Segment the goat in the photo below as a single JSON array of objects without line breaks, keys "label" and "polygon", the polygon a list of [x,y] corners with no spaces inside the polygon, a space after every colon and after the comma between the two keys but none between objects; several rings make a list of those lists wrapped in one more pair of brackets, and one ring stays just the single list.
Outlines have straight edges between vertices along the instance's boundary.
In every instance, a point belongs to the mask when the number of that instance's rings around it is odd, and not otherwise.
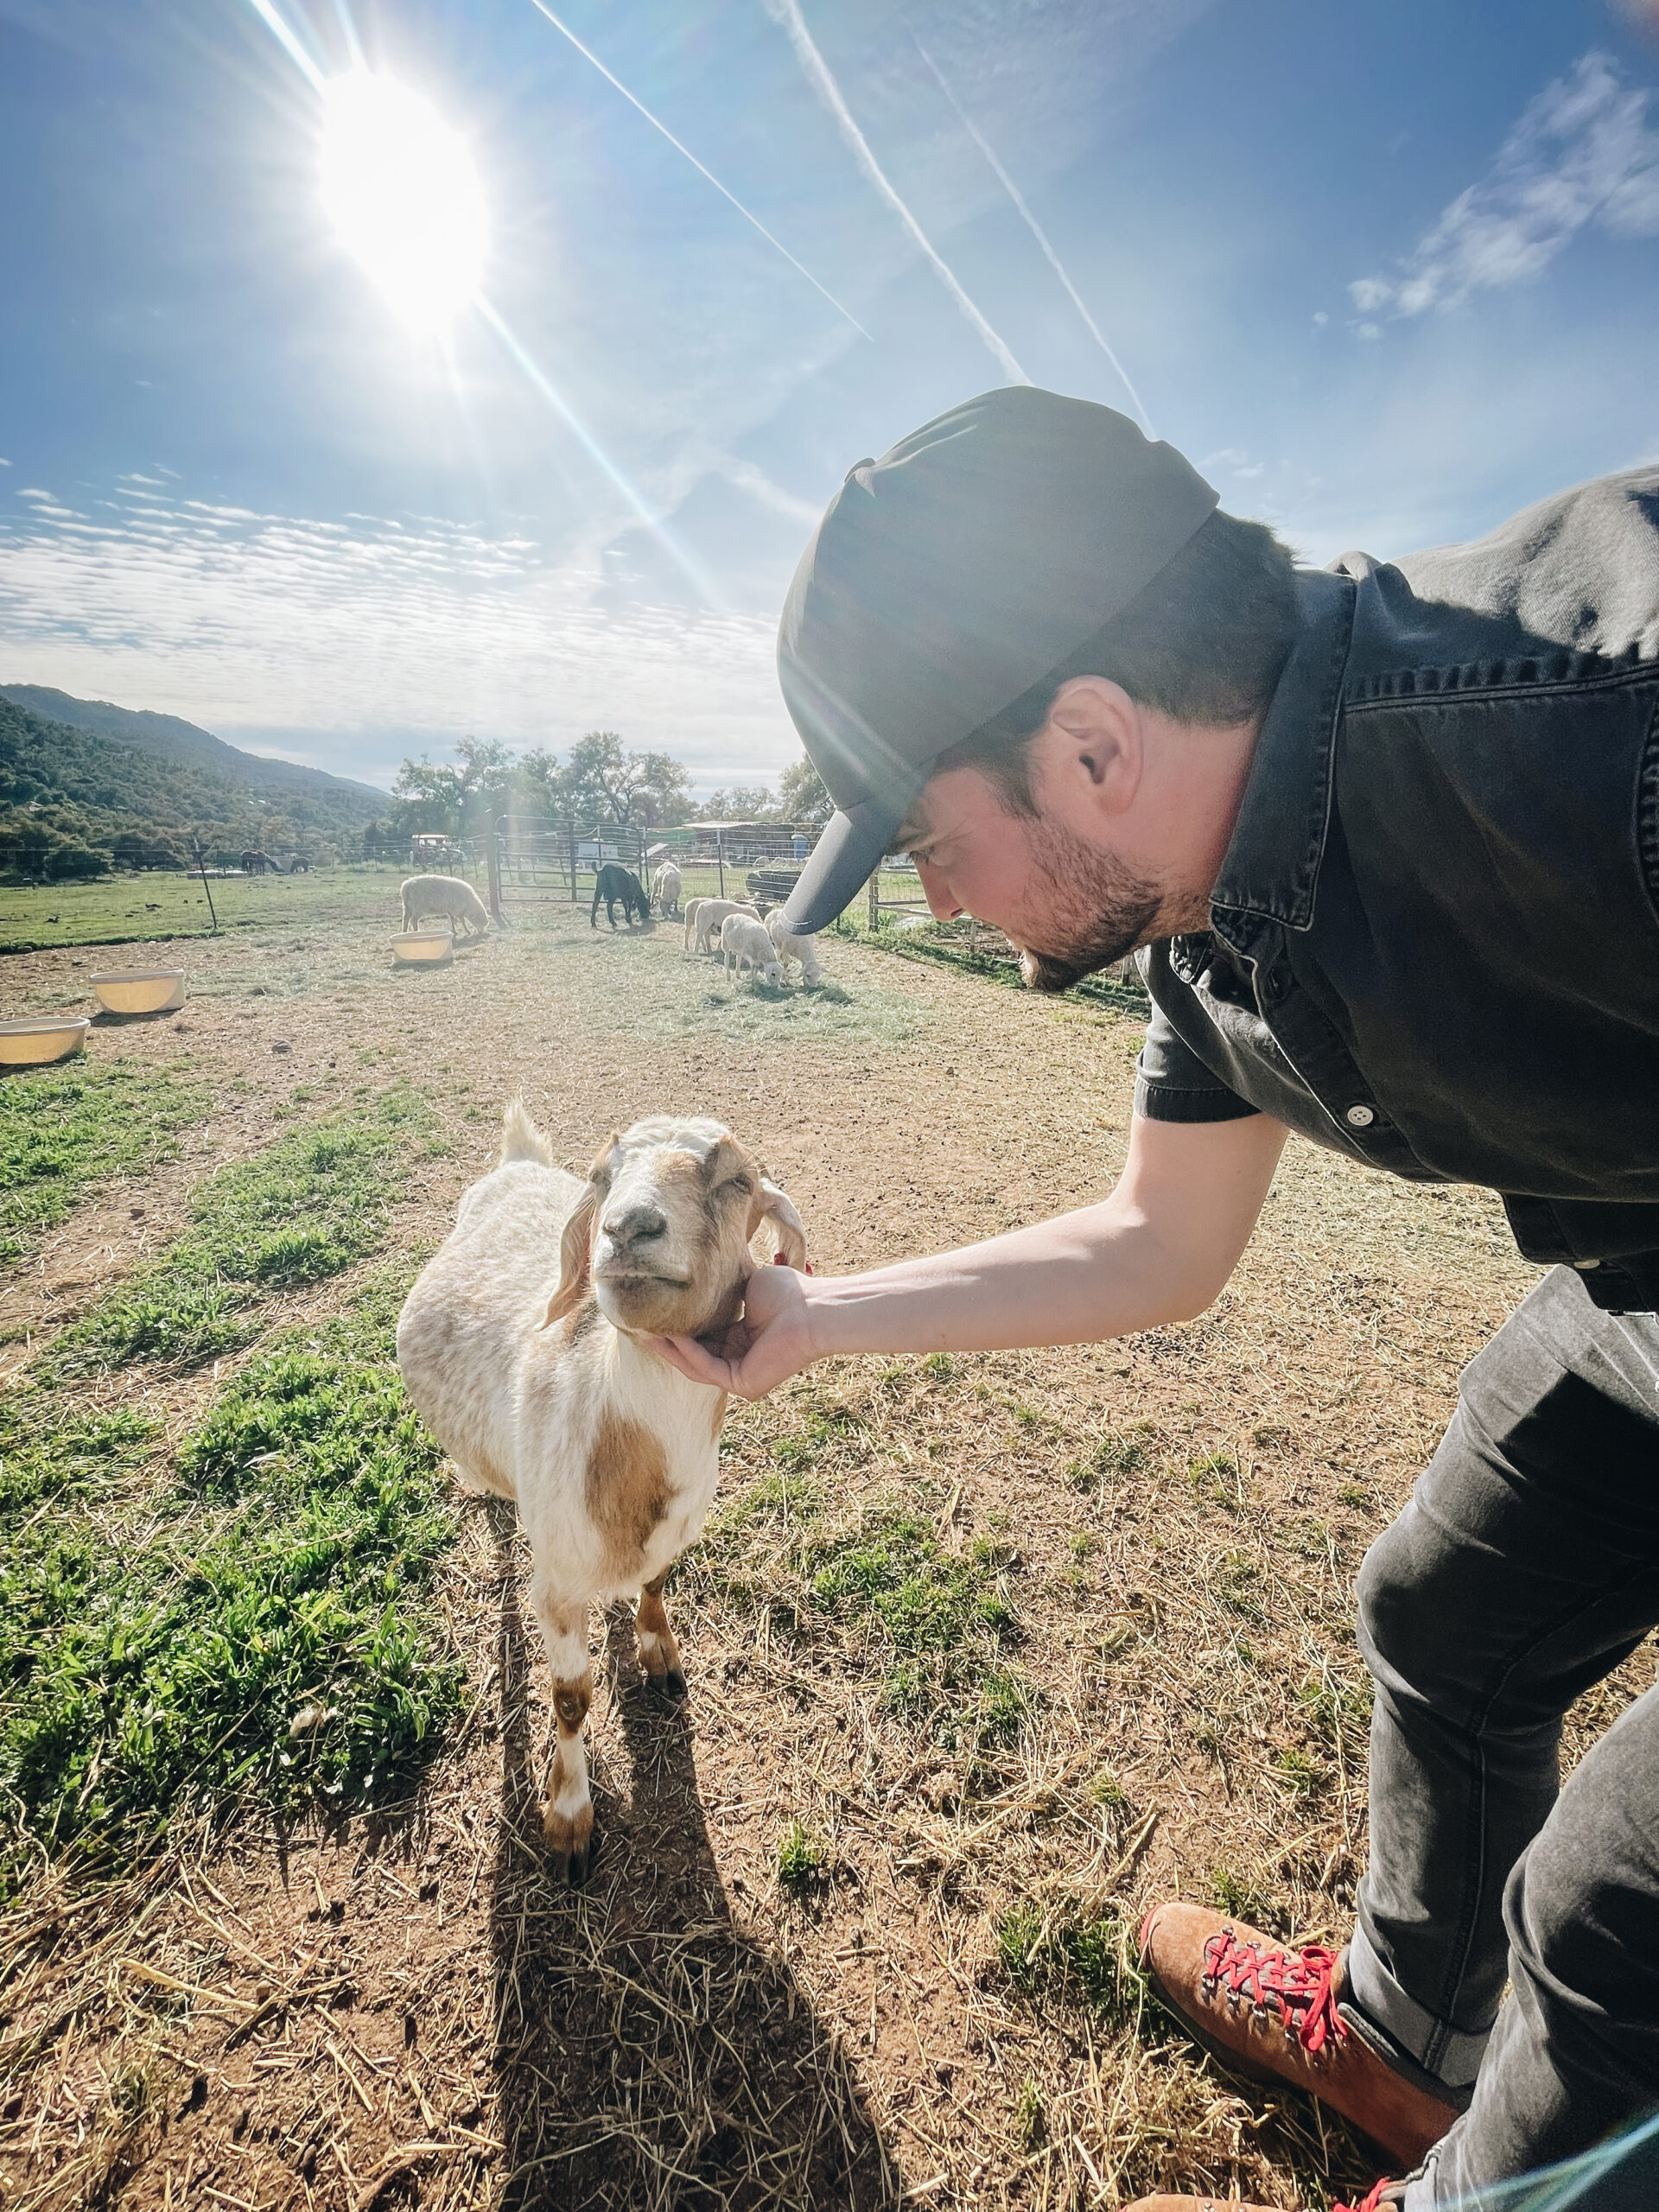
[{"label": "goat", "polygon": [[784,919],[785,907],[776,906],[765,917],[765,926],[786,976],[789,960],[798,959],[802,969],[802,983],[808,988],[822,981],[822,971],[817,956],[816,934],[792,934]]},{"label": "goat", "polygon": [[750,915],[734,912],[721,923],[720,936],[723,967],[728,971],[734,969],[741,981],[746,961],[759,979],[773,985],[784,984],[785,970],[766,925]]},{"label": "goat", "polygon": [[682,872],[673,861],[665,861],[658,867],[652,881],[652,894],[659,913],[665,918],[678,912],[682,887]]},{"label": "goat", "polygon": [[453,931],[481,934],[487,929],[489,917],[483,903],[471,886],[461,879],[436,874],[421,874],[405,880],[401,886],[404,931],[414,932],[425,915],[440,914],[448,921]]},{"label": "goat", "polygon": [[709,899],[701,902],[696,914],[692,949],[698,952],[712,952],[718,946],[721,927],[725,920],[733,914],[742,914],[759,920],[758,910],[750,903],[719,899]]},{"label": "goat", "polygon": [[530,1596],[551,1662],[557,1741],[544,1813],[544,1836],[572,1883],[585,1879],[594,1820],[582,1733],[593,1691],[587,1634],[589,1605],[636,1594],[639,1658],[652,1688],[675,1700],[686,1694],[680,1655],[661,1599],[669,1567],[699,1533],[715,1493],[726,1394],[682,1376],[650,1347],[655,1334],[702,1334],[728,1325],[740,1310],[752,1236],[770,1219],[783,1263],[806,1268],[805,1234],[794,1205],[726,1127],[710,1119],[647,1118],[602,1144],[585,1181],[552,1165],[549,1146],[516,1097],[506,1108],[499,1164],[462,1195],[454,1229],[410,1290],[397,1325],[397,1357],[410,1399],[470,1488],[516,1500],[533,1556]]},{"label": "goat", "polygon": [[615,929],[614,905],[620,900],[623,905],[625,925],[631,925],[635,910],[643,922],[650,919],[649,899],[636,874],[615,863],[606,863],[597,870],[593,905],[590,912],[590,925],[596,928],[597,912],[601,900],[605,905],[611,928]]}]

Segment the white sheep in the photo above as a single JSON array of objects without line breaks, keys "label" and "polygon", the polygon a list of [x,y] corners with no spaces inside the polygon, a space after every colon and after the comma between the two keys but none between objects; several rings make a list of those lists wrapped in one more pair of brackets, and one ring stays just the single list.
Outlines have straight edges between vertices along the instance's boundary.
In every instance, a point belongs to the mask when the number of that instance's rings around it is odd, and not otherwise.
[{"label": "white sheep", "polygon": [[715,1120],[654,1117],[607,1140],[585,1180],[551,1165],[550,1148],[517,1098],[506,1109],[499,1164],[462,1196],[454,1231],[420,1274],[398,1317],[397,1357],[410,1397],[471,1489],[515,1499],[533,1556],[530,1596],[551,1662],[558,1738],[544,1815],[545,1837],[573,1882],[585,1878],[594,1818],[582,1733],[593,1689],[587,1637],[589,1605],[636,1595],[639,1656],[653,1688],[676,1698],[686,1691],[679,1652],[661,1600],[668,1569],[700,1531],[715,1489],[725,1394],[679,1375],[652,1346],[657,1335],[704,1335],[735,1319],[752,1261],[750,1238],[769,1219],[787,1265],[806,1268],[805,1233],[792,1204],[728,1129]]},{"label": "white sheep", "polygon": [[485,932],[490,918],[474,887],[460,878],[423,874],[405,880],[401,886],[404,930],[410,932],[416,931],[423,917],[439,913],[449,921],[452,931],[459,932],[464,924],[467,934]]},{"label": "white sheep", "polygon": [[718,899],[706,899],[699,903],[692,943],[696,952],[712,952],[717,949],[724,920],[735,913],[759,920],[758,908],[747,902]]},{"label": "white sheep", "polygon": [[814,986],[823,979],[816,947],[816,933],[797,935],[790,931],[785,920],[785,907],[774,907],[766,917],[765,925],[786,977],[789,961],[794,958],[801,963],[803,986]]},{"label": "white sheep", "polygon": [[658,868],[652,880],[652,893],[659,914],[665,918],[679,909],[682,887],[682,872],[673,861],[664,861]]},{"label": "white sheep", "polygon": [[695,935],[699,912],[707,900],[702,897],[694,897],[685,902],[683,920],[683,945],[684,952],[689,955],[696,950]]},{"label": "white sheep", "polygon": [[741,981],[747,963],[758,979],[772,985],[783,985],[785,973],[765,925],[752,916],[736,912],[727,917],[721,925],[720,940],[723,966],[728,973],[734,969]]}]

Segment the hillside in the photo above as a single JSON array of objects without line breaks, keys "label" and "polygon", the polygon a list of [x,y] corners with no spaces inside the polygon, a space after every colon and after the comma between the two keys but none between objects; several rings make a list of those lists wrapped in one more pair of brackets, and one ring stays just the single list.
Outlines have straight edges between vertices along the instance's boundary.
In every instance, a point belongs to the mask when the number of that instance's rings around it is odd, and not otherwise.
[{"label": "hillside", "polygon": [[180,765],[208,770],[228,783],[276,799],[296,824],[302,817],[295,802],[306,797],[327,808],[330,820],[360,824],[383,812],[388,802],[385,791],[313,768],[248,753],[180,717],[79,699],[49,687],[25,684],[0,685],[0,696],[37,716]]},{"label": "hillside", "polygon": [[[113,861],[128,865],[171,865],[188,858],[195,836],[213,860],[232,861],[242,848],[267,840],[314,853],[329,846],[355,852],[360,845],[362,823],[376,810],[366,789],[306,770],[307,784],[279,791],[205,764],[211,755],[190,756],[181,745],[169,755],[43,716],[0,692],[0,869],[29,878],[86,875]],[[261,767],[286,765],[259,762],[230,747],[221,747],[228,761]],[[131,722],[168,719],[132,715]],[[208,747],[219,743],[197,731]]]}]

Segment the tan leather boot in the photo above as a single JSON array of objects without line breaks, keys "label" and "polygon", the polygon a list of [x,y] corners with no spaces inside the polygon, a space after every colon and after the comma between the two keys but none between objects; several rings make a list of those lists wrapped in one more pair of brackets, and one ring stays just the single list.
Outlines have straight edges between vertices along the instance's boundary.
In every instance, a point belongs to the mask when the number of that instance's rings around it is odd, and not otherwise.
[{"label": "tan leather boot", "polygon": [[1245,1924],[1197,1905],[1173,1902],[1154,1909],[1142,1924],[1141,1960],[1165,2002],[1184,2018],[1195,2038],[1240,2073],[1291,2084],[1313,2095],[1348,2118],[1401,2169],[1414,2169],[1459,2116],[1457,2108],[1403,2078],[1350,2029],[1337,2008],[1341,1963],[1338,1955],[1316,1944],[1290,1951]]}]

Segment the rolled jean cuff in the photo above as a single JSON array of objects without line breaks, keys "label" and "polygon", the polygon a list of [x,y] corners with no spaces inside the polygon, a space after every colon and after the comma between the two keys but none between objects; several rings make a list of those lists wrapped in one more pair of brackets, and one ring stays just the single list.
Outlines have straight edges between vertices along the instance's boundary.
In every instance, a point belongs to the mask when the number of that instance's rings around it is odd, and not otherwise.
[{"label": "rolled jean cuff", "polygon": [[1345,1971],[1349,1996],[1364,2015],[1407,2057],[1456,2095],[1463,2095],[1474,2082],[1491,2034],[1490,2029],[1475,2035],[1453,2030],[1412,1999],[1386,1970],[1370,1943],[1362,1925],[1355,1925],[1347,1948]]}]

